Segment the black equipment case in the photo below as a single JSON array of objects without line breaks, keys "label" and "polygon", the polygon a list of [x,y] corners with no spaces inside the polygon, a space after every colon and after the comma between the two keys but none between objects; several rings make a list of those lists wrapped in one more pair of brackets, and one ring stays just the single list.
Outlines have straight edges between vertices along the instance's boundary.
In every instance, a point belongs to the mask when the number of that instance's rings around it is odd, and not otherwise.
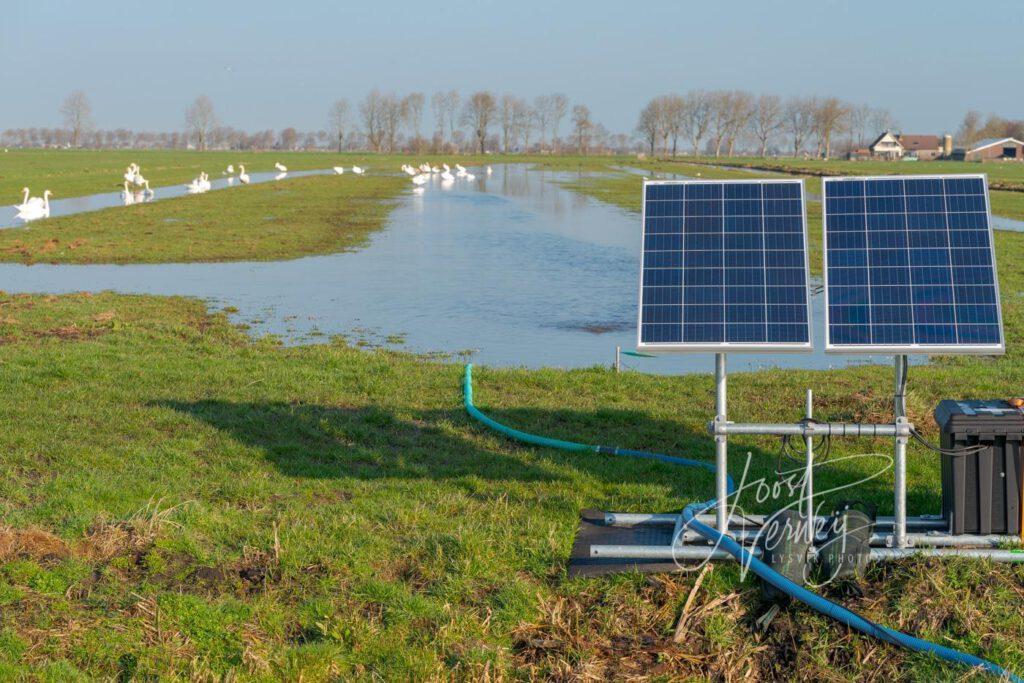
[{"label": "black equipment case", "polygon": [[952,534],[992,534],[1021,535],[1022,523],[1022,443],[1024,439],[1024,412],[1001,400],[942,400],[936,408],[934,415],[941,431],[941,448],[953,451],[979,445],[987,447],[975,453],[942,453],[941,458],[942,496],[942,512]]}]

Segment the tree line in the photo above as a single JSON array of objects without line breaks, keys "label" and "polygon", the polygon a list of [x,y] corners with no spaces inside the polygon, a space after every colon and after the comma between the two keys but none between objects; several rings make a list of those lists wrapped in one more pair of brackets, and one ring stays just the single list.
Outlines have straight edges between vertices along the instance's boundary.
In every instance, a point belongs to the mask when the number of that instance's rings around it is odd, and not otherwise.
[{"label": "tree line", "polygon": [[339,99],[328,108],[325,128],[314,131],[301,131],[291,127],[278,131],[267,130],[251,133],[220,124],[212,99],[202,94],[185,109],[183,131],[157,132],[134,131],[124,128],[103,130],[95,127],[90,101],[83,91],[72,92],[59,108],[64,127],[9,129],[0,134],[0,145],[23,147],[174,148],[260,150],[317,150],[436,153],[480,152],[589,153],[627,153],[633,151],[634,141],[628,134],[611,134],[599,123],[594,121],[588,106],[573,103],[562,93],[543,94],[530,100],[515,95],[478,91],[465,97],[457,90],[435,92],[428,100],[433,120],[432,130],[425,131],[423,121],[428,99],[420,91],[403,95],[372,90],[353,108],[346,99]]},{"label": "tree line", "polygon": [[796,157],[807,152],[826,159],[840,146],[845,151],[868,143],[877,133],[894,128],[897,124],[888,110],[846,102],[836,97],[782,97],[771,94],[756,95],[742,90],[692,90],[684,94],[670,94],[653,98],[641,109],[636,130],[649,154],[677,155],[682,140],[692,155],[733,156],[739,148],[762,155],[789,153]]}]

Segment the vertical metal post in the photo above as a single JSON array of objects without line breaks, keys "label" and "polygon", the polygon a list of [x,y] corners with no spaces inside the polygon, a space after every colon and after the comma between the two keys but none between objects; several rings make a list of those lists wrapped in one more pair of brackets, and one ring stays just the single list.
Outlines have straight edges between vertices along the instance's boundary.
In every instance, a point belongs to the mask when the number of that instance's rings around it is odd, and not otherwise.
[{"label": "vertical metal post", "polygon": [[[813,436],[805,436],[806,455],[805,478],[806,513],[808,541],[814,543],[815,530],[814,525],[815,513],[813,500],[814,496],[813,476],[814,472],[814,455]],[[813,416],[813,391],[809,388],[806,393],[806,407],[805,411],[807,420],[811,420]]]},{"label": "vertical metal post", "polygon": [[[717,434],[715,438],[716,454],[716,525],[719,531],[725,534],[728,530],[728,503],[727,438],[726,434]],[[716,412],[716,422],[724,424],[727,418],[727,387],[726,354],[722,353],[715,354]]]},{"label": "vertical metal post", "polygon": [[616,345],[615,350],[615,357],[614,368],[617,373],[621,372],[621,346]]},{"label": "vertical metal post", "polygon": [[[895,439],[894,468],[894,514],[893,537],[895,547],[902,548],[906,546],[906,457],[908,437],[897,435]],[[898,425],[905,421],[905,389],[904,380],[906,376],[907,355],[895,355],[895,365],[894,421]]]}]

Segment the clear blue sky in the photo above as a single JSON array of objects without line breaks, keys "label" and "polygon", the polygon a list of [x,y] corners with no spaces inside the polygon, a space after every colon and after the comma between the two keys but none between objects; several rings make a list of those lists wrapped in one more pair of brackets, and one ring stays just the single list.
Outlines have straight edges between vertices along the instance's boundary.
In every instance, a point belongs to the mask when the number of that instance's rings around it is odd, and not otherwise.
[{"label": "clear blue sky", "polygon": [[938,133],[955,127],[967,108],[1024,118],[1024,6],[1020,0],[932,0],[677,2],[654,0],[611,3],[549,0],[285,1],[140,2],[4,0],[0,9],[0,128],[59,125],[58,106],[68,92],[80,87],[91,97],[97,126],[155,130],[182,129],[184,108],[199,94],[209,94],[223,123],[245,129],[324,128],[329,103],[342,96],[354,104],[372,87],[403,92],[457,88],[464,93],[483,88],[529,96],[558,90],[591,107],[595,117],[613,132],[632,131],[640,105],[654,95],[693,88],[737,88],[782,94],[829,94],[890,109],[906,132]]}]

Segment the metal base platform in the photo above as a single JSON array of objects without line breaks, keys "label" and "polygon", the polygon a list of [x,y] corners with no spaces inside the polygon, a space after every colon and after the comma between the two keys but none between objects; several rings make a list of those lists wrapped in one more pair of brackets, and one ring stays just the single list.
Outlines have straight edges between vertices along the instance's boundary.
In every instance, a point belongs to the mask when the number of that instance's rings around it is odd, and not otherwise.
[{"label": "metal base platform", "polygon": [[[678,513],[641,514],[584,510],[581,514],[580,526],[568,564],[569,577],[595,576],[624,571],[655,573],[687,571],[706,561],[731,559],[730,555],[713,547],[699,535],[685,531],[673,546],[673,536],[679,517]],[[948,524],[939,516],[923,516],[906,519],[905,547],[896,547],[892,518],[880,517],[876,523],[876,532],[871,539],[871,561],[890,561],[916,555],[931,557],[967,557],[1002,562],[1024,562],[1024,551],[1007,547],[1021,544],[1021,538],[1014,536],[988,535],[953,535],[946,531]],[[729,535],[756,553],[757,524],[765,519],[760,515],[750,515],[743,518],[730,517]],[[715,517],[708,515],[701,518],[710,521]],[[817,542],[825,540],[819,535]]]}]

